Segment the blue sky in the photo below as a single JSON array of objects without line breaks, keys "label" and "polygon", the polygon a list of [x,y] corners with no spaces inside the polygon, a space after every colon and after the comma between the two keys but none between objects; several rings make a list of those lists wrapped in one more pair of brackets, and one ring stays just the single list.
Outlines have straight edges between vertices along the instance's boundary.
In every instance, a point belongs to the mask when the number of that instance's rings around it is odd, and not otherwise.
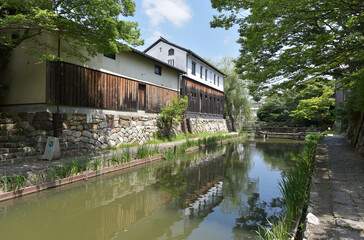
[{"label": "blue sky", "polygon": [[219,13],[212,8],[209,0],[133,0],[136,4],[136,9],[135,16],[129,20],[138,22],[142,37],[145,41],[145,45],[136,49],[143,51],[161,36],[176,44],[191,50],[202,57],[208,58],[216,62],[220,61],[224,57],[238,57],[239,53],[239,46],[236,42],[238,38],[237,27],[234,27],[229,30],[218,28],[210,28],[210,22],[213,15]]}]

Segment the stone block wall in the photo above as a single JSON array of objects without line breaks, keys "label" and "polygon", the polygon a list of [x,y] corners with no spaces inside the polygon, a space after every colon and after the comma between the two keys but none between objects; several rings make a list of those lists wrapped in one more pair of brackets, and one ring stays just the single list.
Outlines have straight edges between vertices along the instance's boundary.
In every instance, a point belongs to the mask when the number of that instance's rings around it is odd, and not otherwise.
[{"label": "stone block wall", "polygon": [[210,119],[194,118],[190,118],[190,120],[192,127],[193,132],[223,132],[228,131],[228,129],[227,124],[225,119]]},{"label": "stone block wall", "polygon": [[28,113],[14,113],[0,112],[0,130],[1,134],[0,138],[0,142],[4,143],[10,143],[16,147],[29,146],[33,147],[35,151],[41,152],[44,151],[45,145],[47,140],[47,136],[52,136],[53,132],[52,115],[46,112]]},{"label": "stone block wall", "polygon": [[91,150],[97,150],[115,146],[121,143],[133,143],[135,142],[140,144],[144,143],[152,138],[155,131],[157,131],[157,122],[156,117],[140,116],[131,116],[108,114],[64,114],[62,126],[63,126],[62,137],[63,149],[78,149],[83,148]]},{"label": "stone block wall", "polygon": [[[61,151],[66,155],[104,149],[109,147],[113,147],[123,143],[135,143],[142,144],[153,138],[154,133],[158,131],[157,119],[157,115],[136,115],[130,116],[123,113],[125,115],[92,113],[93,114],[69,113],[62,113],[62,133],[60,137],[60,143]],[[53,136],[53,114],[48,112],[24,113],[10,113],[2,112],[0,116],[0,142],[15,143],[14,147],[20,147],[24,146],[29,147],[40,155],[43,154],[48,136]],[[225,119],[202,119],[196,118],[191,120],[192,128],[194,132],[215,132],[228,131]],[[181,129],[179,125],[175,130],[175,133],[179,133]]]}]

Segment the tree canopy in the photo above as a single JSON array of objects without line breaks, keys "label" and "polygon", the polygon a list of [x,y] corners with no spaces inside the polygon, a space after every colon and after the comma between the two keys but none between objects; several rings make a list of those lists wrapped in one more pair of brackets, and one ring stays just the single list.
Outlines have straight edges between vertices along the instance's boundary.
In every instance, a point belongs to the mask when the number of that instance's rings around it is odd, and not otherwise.
[{"label": "tree canopy", "polygon": [[258,111],[257,115],[260,121],[263,121],[271,124],[286,125],[303,125],[310,126],[308,125],[322,126],[326,129],[327,124],[333,122],[333,107],[335,103],[335,99],[333,97],[334,91],[334,87],[327,81],[320,79],[312,79],[293,89],[283,91],[275,94],[265,99],[265,103]]},{"label": "tree canopy", "polygon": [[289,88],[299,84],[311,78],[320,77],[331,79],[340,80],[344,87],[352,84],[364,77],[364,2],[360,0],[299,0],[295,1],[289,0],[244,0],[240,1],[220,0],[211,0],[212,7],[217,9],[222,14],[215,16],[211,23],[211,27],[222,27],[227,29],[236,24],[239,25],[239,31],[240,37],[238,41],[241,45],[241,54],[237,63],[237,68],[243,79],[251,80],[253,84],[250,87],[251,93],[258,95],[265,89],[275,84]]},{"label": "tree canopy", "polygon": [[246,89],[246,85],[236,72],[236,68],[234,66],[234,58],[224,58],[221,62],[217,63],[221,70],[227,75],[224,81],[224,114],[229,117],[232,127],[231,125],[233,131],[236,131],[235,124],[237,122],[245,121],[249,121],[251,117],[251,104],[248,93]]},{"label": "tree canopy", "polygon": [[72,56],[77,58],[83,62],[89,59],[84,53],[85,49],[90,57],[94,56],[98,53],[115,53],[122,48],[127,49],[127,46],[118,44],[118,42],[135,46],[143,44],[143,41],[139,39],[140,35],[138,24],[134,22],[126,21],[126,17],[133,16],[135,9],[135,3],[131,0],[38,0],[2,0],[0,4],[0,53],[1,57],[0,70],[5,68],[12,50],[24,42],[34,42],[38,48],[30,53],[38,56],[42,59],[57,60],[57,53],[56,48],[53,44],[46,41],[41,41],[38,36],[49,34],[66,41],[66,46],[62,49],[68,56]]}]

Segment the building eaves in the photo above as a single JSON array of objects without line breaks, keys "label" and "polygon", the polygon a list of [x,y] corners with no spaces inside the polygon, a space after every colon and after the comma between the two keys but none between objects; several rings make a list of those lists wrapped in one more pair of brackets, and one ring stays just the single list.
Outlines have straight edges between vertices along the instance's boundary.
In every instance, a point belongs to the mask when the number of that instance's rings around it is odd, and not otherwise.
[{"label": "building eaves", "polygon": [[145,48],[144,53],[148,52],[148,51],[160,42],[164,42],[172,46],[180,49],[184,51],[193,56],[213,69],[224,76],[225,78],[226,76],[226,74],[216,67],[207,61],[191,50],[180,46],[171,42],[166,39],[162,37],[161,37],[151,45],[146,49]]},{"label": "building eaves", "polygon": [[144,51],[145,54],[148,51],[160,42],[164,42],[170,45],[180,49],[187,52],[189,54],[200,60],[200,61],[204,63],[213,69],[221,74],[225,77],[226,77],[226,74],[210,63],[201,57],[197,54],[192,51],[192,50],[184,48],[180,46],[169,41],[162,37],[159,38],[161,39],[159,39],[146,49]]}]

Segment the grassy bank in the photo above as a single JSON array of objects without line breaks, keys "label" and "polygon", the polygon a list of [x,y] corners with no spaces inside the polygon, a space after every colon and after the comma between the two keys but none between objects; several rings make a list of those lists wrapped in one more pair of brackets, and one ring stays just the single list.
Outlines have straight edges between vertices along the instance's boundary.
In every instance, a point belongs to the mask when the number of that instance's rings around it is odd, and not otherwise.
[{"label": "grassy bank", "polygon": [[133,157],[130,150],[127,146],[121,154],[117,153],[113,154],[112,157],[106,158],[95,157],[93,158],[84,157],[80,158],[75,158],[72,160],[64,161],[58,166],[48,168],[42,172],[34,173],[29,176],[15,175],[6,175],[0,176],[0,193],[3,192],[17,191],[26,187],[40,184],[66,178],[93,171],[97,171],[107,167],[116,166],[126,163],[155,156],[159,156],[164,159],[169,159],[185,152],[188,148],[207,145],[228,139],[246,135],[247,134],[229,135],[224,135],[222,133],[210,135],[203,138],[195,139],[188,139],[182,144],[173,148],[162,150],[156,145],[148,144],[138,146],[136,154]]},{"label": "grassy bank", "polygon": [[314,162],[316,153],[317,141],[325,137],[322,135],[307,135],[305,147],[304,149],[298,158],[296,167],[290,170],[285,178],[282,179],[279,183],[280,192],[281,192],[284,204],[284,215],[279,217],[276,222],[272,222],[270,227],[261,227],[258,232],[259,239],[278,240],[288,239],[292,237],[292,233],[300,219],[303,209],[307,207],[309,196],[309,189],[314,169]]}]

